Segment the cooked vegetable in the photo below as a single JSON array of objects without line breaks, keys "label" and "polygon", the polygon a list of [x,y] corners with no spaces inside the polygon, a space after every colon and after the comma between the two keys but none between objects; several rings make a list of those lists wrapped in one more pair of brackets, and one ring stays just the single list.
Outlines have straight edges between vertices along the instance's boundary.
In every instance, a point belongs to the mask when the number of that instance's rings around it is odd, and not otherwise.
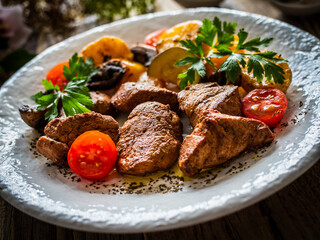
[{"label": "cooked vegetable", "polygon": [[283,69],[284,73],[284,78],[283,83],[275,82],[273,79],[270,81],[265,77],[264,76],[260,83],[254,76],[253,72],[249,73],[248,74],[248,69],[247,67],[242,69],[241,76],[241,86],[248,92],[249,92],[255,89],[261,88],[265,88],[269,87],[276,88],[280,90],[285,93],[289,87],[291,83],[292,79],[292,72],[287,63],[279,63],[276,65],[280,67]]},{"label": "cooked vegetable", "polygon": [[[188,65],[184,66],[176,66],[175,64],[179,59],[184,58],[188,56],[192,56],[184,49],[179,47],[173,47],[163,52],[155,57],[152,61],[148,69],[148,76],[154,78],[156,78],[162,80],[166,82],[173,83],[179,85],[180,81],[178,75],[186,71],[188,67]],[[194,72],[193,72],[195,80],[195,82],[198,82],[200,78],[198,74]]]},{"label": "cooked vegetable", "polygon": [[140,63],[127,60],[121,60],[121,62],[125,67],[126,71],[121,81],[121,83],[130,82],[137,82],[140,78],[141,75],[147,71],[146,67],[141,64]]},{"label": "cooked vegetable", "polygon": [[[206,69],[204,62],[210,65],[214,68],[217,68],[211,60],[213,58],[226,58],[221,65],[221,70],[226,72],[226,76],[232,84],[235,82],[241,72],[241,67],[243,68],[247,67],[249,73],[253,73],[254,78],[260,83],[264,76],[269,81],[274,80],[274,82],[282,84],[285,78],[283,69],[276,64],[285,62],[287,61],[276,57],[277,53],[271,51],[265,52],[261,52],[259,48],[268,46],[274,38],[259,39],[261,38],[255,38],[246,42],[245,41],[249,34],[242,29],[241,28],[237,35],[238,39],[235,40],[234,34],[237,24],[233,23],[222,22],[216,16],[213,21],[206,19],[203,20],[203,26],[199,29],[199,33],[194,42],[190,40],[181,40],[180,42],[192,55],[179,60],[176,65],[181,66],[191,64],[187,71],[181,76],[181,80],[180,87],[186,86],[190,84],[194,83],[194,74],[189,74],[195,71],[203,78],[206,74]],[[236,47],[231,47],[236,41],[237,43]],[[244,61],[247,56],[248,60]]]},{"label": "cooked vegetable", "polygon": [[55,85],[58,85],[60,90],[62,90],[65,85],[69,82],[63,74],[64,68],[64,66],[69,67],[69,66],[68,62],[62,62],[53,67],[48,73],[46,77],[47,80],[52,82],[54,86]]},{"label": "cooked vegetable", "polygon": [[140,63],[147,67],[149,66],[152,60],[157,54],[155,48],[146,46],[147,45],[141,46],[142,45],[138,45],[130,49],[133,54],[134,54],[133,60],[136,62]]},{"label": "cooked vegetable", "polygon": [[158,41],[160,36],[165,32],[168,30],[166,29],[160,29],[158,30],[153,32],[147,35],[144,40],[144,43],[147,45],[154,47],[156,46],[156,42]]},{"label": "cooked vegetable", "polygon": [[64,66],[63,74],[69,82],[64,86],[63,90],[60,90],[58,85],[54,85],[51,81],[45,80],[47,79],[42,80],[42,83],[45,88],[45,92],[40,91],[31,97],[38,105],[37,110],[43,111],[47,109],[45,115],[45,119],[50,121],[59,115],[58,105],[62,104],[63,109],[67,117],[68,116],[72,116],[77,113],[78,114],[91,111],[87,107],[94,106],[90,98],[89,90],[86,86],[87,81],[90,79],[91,75],[95,74],[97,70],[93,66],[93,61],[89,59],[85,61],[76,54],[75,53],[69,61],[69,68]]},{"label": "cooked vegetable", "polygon": [[98,72],[92,76],[88,82],[87,86],[88,86],[90,90],[105,90],[113,88],[125,82],[137,82],[142,74],[146,72],[146,68],[141,64],[136,62],[119,59],[112,59],[103,64],[98,68]]},{"label": "cooked vegetable", "polygon": [[122,40],[116,37],[107,36],[109,37],[104,37],[86,46],[81,52],[82,57],[85,58],[92,58],[94,62],[95,66],[97,66],[113,58],[120,58],[125,59],[132,60],[133,56],[133,55],[130,50],[126,43]]},{"label": "cooked vegetable", "polygon": [[116,61],[112,60],[102,64],[98,69],[98,72],[91,77],[87,84],[88,88],[91,90],[105,90],[110,89],[114,87],[121,82],[122,79],[126,71],[126,67],[120,62],[122,61]]},{"label": "cooked vegetable", "polygon": [[72,171],[81,176],[85,178],[94,179],[100,179],[104,177],[111,172],[112,169],[114,168],[117,157],[117,150],[115,145],[111,138],[107,135],[98,131],[88,131],[79,136],[72,144],[68,153],[68,163]]},{"label": "cooked vegetable", "polygon": [[287,100],[285,94],[281,91],[277,89],[273,88],[266,88],[264,89],[256,89],[250,92],[243,98],[242,103],[241,109],[245,116],[249,118],[253,118],[261,121],[271,127],[275,127],[278,123],[283,117],[286,111],[287,107]]},{"label": "cooked vegetable", "polygon": [[159,53],[160,53],[172,47],[181,47],[180,40],[184,40],[188,39],[193,40],[195,39],[198,32],[199,28],[201,25],[201,21],[195,20],[193,21],[187,21],[176,25],[166,31],[160,36],[158,41],[156,44],[156,48]]}]

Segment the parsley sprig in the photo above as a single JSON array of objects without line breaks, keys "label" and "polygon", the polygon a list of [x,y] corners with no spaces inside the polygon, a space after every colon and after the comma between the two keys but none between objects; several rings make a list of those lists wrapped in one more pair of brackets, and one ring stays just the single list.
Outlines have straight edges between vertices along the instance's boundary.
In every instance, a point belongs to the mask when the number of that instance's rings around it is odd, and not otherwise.
[{"label": "parsley sprig", "polygon": [[[263,52],[260,51],[260,47],[268,47],[273,40],[273,38],[260,39],[259,37],[246,41],[248,34],[242,27],[237,34],[239,39],[236,47],[231,50],[230,48],[233,44],[235,31],[238,23],[228,22],[222,22],[219,18],[215,17],[212,22],[208,19],[204,19],[202,25],[199,29],[199,33],[194,42],[190,40],[182,40],[178,42],[192,55],[179,60],[175,65],[178,66],[190,65],[186,72],[185,72],[177,76],[181,79],[179,85],[182,90],[189,84],[195,83],[195,74],[199,74],[203,78],[206,74],[205,62],[217,69],[211,59],[212,58],[219,58],[227,56],[227,57],[221,66],[221,71],[226,71],[226,76],[230,82],[234,83],[241,72],[241,67],[248,67],[248,73],[253,72],[253,75],[260,83],[265,75],[268,81],[273,80],[277,83],[283,83],[284,79],[284,70],[276,63],[287,62],[286,60],[278,58],[276,53],[271,51]],[[203,51],[207,48],[206,52]]]},{"label": "parsley sprig", "polygon": [[87,107],[93,106],[89,91],[86,85],[91,76],[97,72],[92,59],[87,59],[85,61],[75,53],[69,60],[69,68],[64,65],[63,74],[69,82],[64,86],[63,90],[60,90],[58,86],[53,84],[52,82],[45,79],[42,80],[42,83],[46,91],[44,92],[40,91],[31,97],[38,105],[36,109],[42,111],[47,110],[45,114],[45,119],[50,121],[55,118],[59,115],[59,107],[61,104],[65,112],[66,116],[73,116],[74,114],[78,114],[91,111]]}]

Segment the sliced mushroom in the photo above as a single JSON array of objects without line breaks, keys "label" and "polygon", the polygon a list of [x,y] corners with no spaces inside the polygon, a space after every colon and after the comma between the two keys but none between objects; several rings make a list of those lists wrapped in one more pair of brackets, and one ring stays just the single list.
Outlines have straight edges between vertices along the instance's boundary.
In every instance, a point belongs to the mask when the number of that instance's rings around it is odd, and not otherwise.
[{"label": "sliced mushroom", "polygon": [[133,54],[134,54],[133,60],[142,64],[147,67],[149,67],[150,64],[152,59],[157,55],[155,48],[149,47],[145,45],[138,45],[130,49]]},{"label": "sliced mushroom", "polygon": [[110,89],[116,86],[122,79],[126,71],[126,70],[125,66],[120,62],[122,61],[117,61],[111,60],[101,65],[98,69],[98,73],[92,76],[90,80],[88,81],[87,85],[90,90],[105,90]]}]

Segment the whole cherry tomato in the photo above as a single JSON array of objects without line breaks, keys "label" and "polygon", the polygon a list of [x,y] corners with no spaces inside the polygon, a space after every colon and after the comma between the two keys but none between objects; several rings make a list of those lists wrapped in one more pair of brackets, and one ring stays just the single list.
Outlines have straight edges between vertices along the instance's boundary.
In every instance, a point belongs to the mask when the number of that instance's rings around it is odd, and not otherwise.
[{"label": "whole cherry tomato", "polygon": [[107,135],[98,131],[88,131],[79,136],[72,144],[69,150],[68,155],[68,163],[72,171],[85,178],[92,179],[100,179],[107,175],[114,168],[117,157],[117,152],[116,147],[114,143],[111,138]]},{"label": "whole cherry tomato", "polygon": [[70,67],[69,66],[68,62],[62,62],[52,68],[48,73],[46,77],[47,80],[52,82],[54,86],[55,85],[58,85],[60,89],[61,90],[62,90],[64,86],[68,83],[68,81],[63,74],[63,70],[64,66]]},{"label": "whole cherry tomato", "polygon": [[156,46],[156,42],[160,39],[158,38],[168,29],[161,29],[156,31],[155,31],[151,33],[146,36],[144,41],[146,45],[148,45],[154,47]]},{"label": "whole cherry tomato", "polygon": [[243,99],[241,108],[246,117],[256,119],[261,121],[271,127],[275,127],[278,123],[283,117],[287,109],[287,99],[285,94],[281,91],[277,89],[273,88],[267,88],[263,89],[256,89],[248,93]]}]

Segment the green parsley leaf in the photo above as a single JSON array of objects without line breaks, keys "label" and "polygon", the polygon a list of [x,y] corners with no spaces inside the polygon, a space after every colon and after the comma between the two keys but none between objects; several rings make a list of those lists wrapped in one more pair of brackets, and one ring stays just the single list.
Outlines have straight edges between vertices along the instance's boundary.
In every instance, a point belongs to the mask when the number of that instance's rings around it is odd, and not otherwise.
[{"label": "green parsley leaf", "polygon": [[37,101],[37,99],[42,97],[44,94],[42,91],[39,91],[39,92],[31,96],[31,99],[35,101]]},{"label": "green parsley leaf", "polygon": [[31,98],[38,104],[37,109],[42,111],[46,110],[45,119],[50,121],[58,116],[59,112],[59,105],[63,105],[62,106],[67,116],[72,116],[75,114],[79,114],[90,111],[87,107],[93,106],[93,104],[90,95],[89,90],[86,86],[87,81],[89,80],[91,76],[97,72],[92,59],[87,59],[85,61],[75,53],[69,60],[69,69],[66,65],[64,68],[63,74],[69,81],[64,87],[61,92],[57,85],[54,86],[52,82],[45,79],[41,81],[46,91],[44,92],[39,92],[32,96]]},{"label": "green parsley leaf", "polygon": [[84,79],[80,79],[76,81],[72,81],[65,85],[64,89],[62,90],[65,92],[77,92],[88,97],[90,97],[90,95],[88,87],[85,84],[88,82]]},{"label": "green parsley leaf", "polygon": [[193,68],[189,68],[186,72],[183,73],[178,75],[179,79],[180,77],[181,79],[179,83],[179,87],[182,89],[184,89],[187,85],[188,87],[188,83],[192,84],[195,80],[195,70]]},{"label": "green parsley leaf", "polygon": [[273,40],[273,38],[268,38],[260,40],[260,37],[247,41],[246,43],[240,45],[239,49],[244,49],[249,51],[260,52],[260,49],[257,47],[268,47]]},{"label": "green parsley leaf", "polygon": [[275,52],[263,52],[265,53],[252,54],[249,59],[248,64],[248,71],[250,74],[253,70],[253,74],[255,78],[256,78],[258,82],[261,82],[264,74],[268,81],[271,81],[273,77],[274,82],[282,84],[284,81],[284,73],[283,69],[279,66],[274,63],[277,63],[286,62],[286,60],[275,58],[276,54]]},{"label": "green parsley leaf", "polygon": [[[203,78],[206,74],[206,69],[204,62],[208,63],[212,67],[216,68],[210,58],[219,58],[228,56],[221,66],[221,71],[226,71],[226,75],[230,82],[234,83],[241,72],[241,67],[248,67],[248,73],[252,72],[257,81],[261,82],[264,76],[270,81],[273,79],[276,83],[283,83],[284,79],[284,71],[277,63],[287,62],[286,60],[276,57],[277,53],[270,51],[261,53],[260,48],[269,46],[273,39],[274,38],[269,38],[261,39],[260,37],[252,39],[246,42],[249,34],[242,27],[237,34],[239,39],[236,47],[233,51],[229,47],[233,45],[235,31],[237,26],[237,23],[222,21],[217,16],[211,21],[205,18],[203,21],[202,27],[199,28],[199,33],[194,42],[190,40],[184,40],[180,41],[181,45],[192,55],[179,60],[176,64],[176,66],[182,66],[189,65],[187,71],[177,76],[181,79],[179,85],[182,90],[189,84],[195,83],[195,71]],[[207,44],[210,48],[207,53],[203,53],[202,45],[203,43]]]},{"label": "green parsley leaf", "polygon": [[45,79],[43,79],[42,82],[43,86],[44,86],[46,91],[56,90],[59,91],[59,87],[56,85],[54,86],[52,82]]},{"label": "green parsley leaf", "polygon": [[45,110],[46,108],[47,107],[53,104],[56,100],[57,99],[59,98],[59,94],[44,94],[40,97],[35,99],[36,103],[40,106],[37,107],[38,110]]},{"label": "green parsley leaf", "polygon": [[189,53],[196,54],[201,54],[202,50],[201,44],[200,46],[195,43],[189,39],[185,40],[180,40],[179,43],[185,48],[186,48]]},{"label": "green parsley leaf", "polygon": [[241,46],[243,46],[244,41],[246,40],[248,36],[248,32],[244,31],[243,27],[242,30],[241,28],[237,35],[239,39],[239,40],[236,50],[239,50]]},{"label": "green parsley leaf", "polygon": [[[188,83],[192,84],[195,80],[195,76],[194,75],[196,71],[202,77],[204,77],[206,74],[206,68],[201,58],[194,56],[188,56],[184,58],[179,60],[177,63],[174,64],[177,66],[184,66],[190,64],[190,66],[188,70],[185,74],[186,75],[179,75],[178,77],[184,78],[182,85],[183,84]],[[191,73],[193,72],[193,74],[191,77]]]},{"label": "green parsley leaf", "polygon": [[65,66],[64,65],[63,71],[63,75],[68,79],[66,80],[72,81],[75,79],[89,78],[98,71],[98,70],[94,68],[94,64],[93,59],[89,59],[87,58],[84,62],[83,58],[79,57],[77,53],[75,53],[69,60],[69,67]]},{"label": "green parsley leaf", "polygon": [[62,105],[65,111],[66,115],[71,116],[72,116],[75,114],[80,114],[86,112],[90,112],[90,110],[83,105],[85,104],[93,106],[92,101],[88,100],[91,99],[81,94],[79,94],[72,92],[67,92],[62,95]]},{"label": "green parsley leaf", "polygon": [[45,114],[45,119],[49,121],[53,120],[57,115],[58,117],[58,97],[52,104],[49,108]]},{"label": "green parsley leaf", "polygon": [[217,30],[213,25],[211,21],[209,19],[205,19],[204,18],[202,27],[199,29],[200,33],[198,35],[198,39],[202,42],[206,43],[207,45],[212,46]]},{"label": "green parsley leaf", "polygon": [[66,78],[67,80],[72,81],[72,80],[77,74],[77,73],[79,66],[79,62],[77,53],[75,53],[69,60],[69,67],[65,66],[63,68],[63,74]]},{"label": "green parsley leaf", "polygon": [[186,56],[188,57],[184,57],[184,58],[179,60],[179,61],[175,63],[175,66],[184,66],[188,64],[191,64],[199,60],[199,58],[195,56]]},{"label": "green parsley leaf", "polygon": [[217,41],[216,46],[218,45],[226,47],[232,46],[232,43],[231,43],[234,39],[234,35],[237,25],[237,23],[233,23],[231,22],[229,23],[224,21],[222,24],[221,20],[217,17],[215,17],[213,21],[214,26],[217,30]]},{"label": "green parsley leaf", "polygon": [[228,77],[231,82],[234,83],[241,72],[241,70],[240,63],[243,67],[247,64],[246,63],[244,60],[245,57],[241,54],[237,53],[232,53],[224,62],[221,66],[221,71],[226,71],[226,77]]}]

